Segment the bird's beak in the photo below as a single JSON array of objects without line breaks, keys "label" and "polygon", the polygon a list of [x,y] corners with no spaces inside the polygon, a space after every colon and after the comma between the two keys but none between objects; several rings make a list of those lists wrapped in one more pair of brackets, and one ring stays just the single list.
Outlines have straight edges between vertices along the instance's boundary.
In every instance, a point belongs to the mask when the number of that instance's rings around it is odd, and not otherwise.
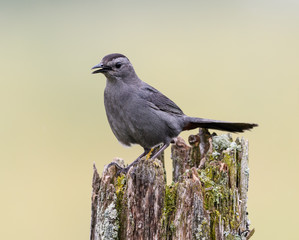
[{"label": "bird's beak", "polygon": [[107,66],[105,66],[101,63],[98,64],[91,68],[94,69],[99,69],[94,71],[93,70],[92,74],[101,73],[108,72],[106,71],[111,70],[111,67]]}]

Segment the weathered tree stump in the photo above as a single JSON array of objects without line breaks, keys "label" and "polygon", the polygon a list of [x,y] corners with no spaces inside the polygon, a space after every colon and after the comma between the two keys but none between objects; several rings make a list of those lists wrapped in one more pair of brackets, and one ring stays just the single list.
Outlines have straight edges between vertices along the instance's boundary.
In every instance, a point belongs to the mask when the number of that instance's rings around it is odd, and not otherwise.
[{"label": "weathered tree stump", "polygon": [[[91,230],[90,240],[131,239],[135,240],[186,239],[224,240],[249,239],[255,231],[249,229],[249,222],[247,210],[247,196],[249,175],[248,160],[248,142],[242,138],[234,141],[229,134],[219,136],[211,135],[206,129],[200,129],[199,134],[190,136],[188,146],[180,136],[171,148],[173,164],[173,183],[166,186],[165,170],[161,161],[157,159],[153,160],[142,159],[139,163],[132,167],[126,175],[118,174],[116,166],[105,168],[101,177],[94,166]],[[117,159],[118,164],[123,165],[122,160]]]}]

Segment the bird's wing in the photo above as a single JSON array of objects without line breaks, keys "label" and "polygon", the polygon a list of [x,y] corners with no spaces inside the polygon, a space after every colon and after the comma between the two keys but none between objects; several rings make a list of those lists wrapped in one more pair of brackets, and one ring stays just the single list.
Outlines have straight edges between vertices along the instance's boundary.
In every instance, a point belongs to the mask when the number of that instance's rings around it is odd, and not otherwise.
[{"label": "bird's wing", "polygon": [[171,100],[160,92],[154,88],[149,85],[145,84],[145,85],[141,87],[140,96],[149,102],[150,102],[151,107],[155,108],[155,109],[176,115],[184,115],[183,111]]}]

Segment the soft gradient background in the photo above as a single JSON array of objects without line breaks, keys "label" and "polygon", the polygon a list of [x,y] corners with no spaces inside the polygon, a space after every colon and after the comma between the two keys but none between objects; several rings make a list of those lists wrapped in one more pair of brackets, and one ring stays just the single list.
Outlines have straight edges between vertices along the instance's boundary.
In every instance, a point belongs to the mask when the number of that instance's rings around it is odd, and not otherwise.
[{"label": "soft gradient background", "polygon": [[[117,142],[108,125],[103,105],[104,75],[91,75],[90,68],[99,62],[104,55],[115,52],[126,54],[133,64],[140,78],[157,88],[176,102],[189,115],[225,120],[256,122],[261,126],[250,133],[241,134],[250,140],[250,174],[249,212],[252,225],[257,231],[252,239],[298,239],[298,204],[299,200],[298,179],[299,69],[299,2],[295,0],[211,1],[108,1],[37,1],[0,1],[0,24],[1,28],[0,49],[0,190],[0,239],[48,240],[57,239],[67,239],[80,240],[89,238],[92,165],[94,161],[100,171],[116,156],[124,158],[127,163],[133,161],[142,150],[139,146],[124,148]],[[168,159],[168,179],[170,180],[171,164]],[[171,155],[168,149],[165,157]]]}]

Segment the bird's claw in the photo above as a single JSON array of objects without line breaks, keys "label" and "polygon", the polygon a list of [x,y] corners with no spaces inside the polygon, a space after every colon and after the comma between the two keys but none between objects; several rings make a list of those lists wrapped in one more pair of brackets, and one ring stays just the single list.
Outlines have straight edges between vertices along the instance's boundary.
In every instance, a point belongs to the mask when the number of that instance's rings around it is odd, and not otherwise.
[{"label": "bird's claw", "polygon": [[130,168],[131,167],[125,167],[127,168],[122,168],[117,171],[118,176],[119,175],[123,174],[126,175]]},{"label": "bird's claw", "polygon": [[117,169],[117,175],[124,174],[126,175],[129,170],[131,166],[125,167],[121,167],[118,163],[114,162],[111,162],[111,163],[107,165],[107,169],[108,169],[112,166],[115,166]]},{"label": "bird's claw", "polygon": [[122,169],[123,169],[119,164],[115,162],[112,162],[107,165],[107,169],[108,169],[112,166],[115,166],[118,170],[118,171]]}]

